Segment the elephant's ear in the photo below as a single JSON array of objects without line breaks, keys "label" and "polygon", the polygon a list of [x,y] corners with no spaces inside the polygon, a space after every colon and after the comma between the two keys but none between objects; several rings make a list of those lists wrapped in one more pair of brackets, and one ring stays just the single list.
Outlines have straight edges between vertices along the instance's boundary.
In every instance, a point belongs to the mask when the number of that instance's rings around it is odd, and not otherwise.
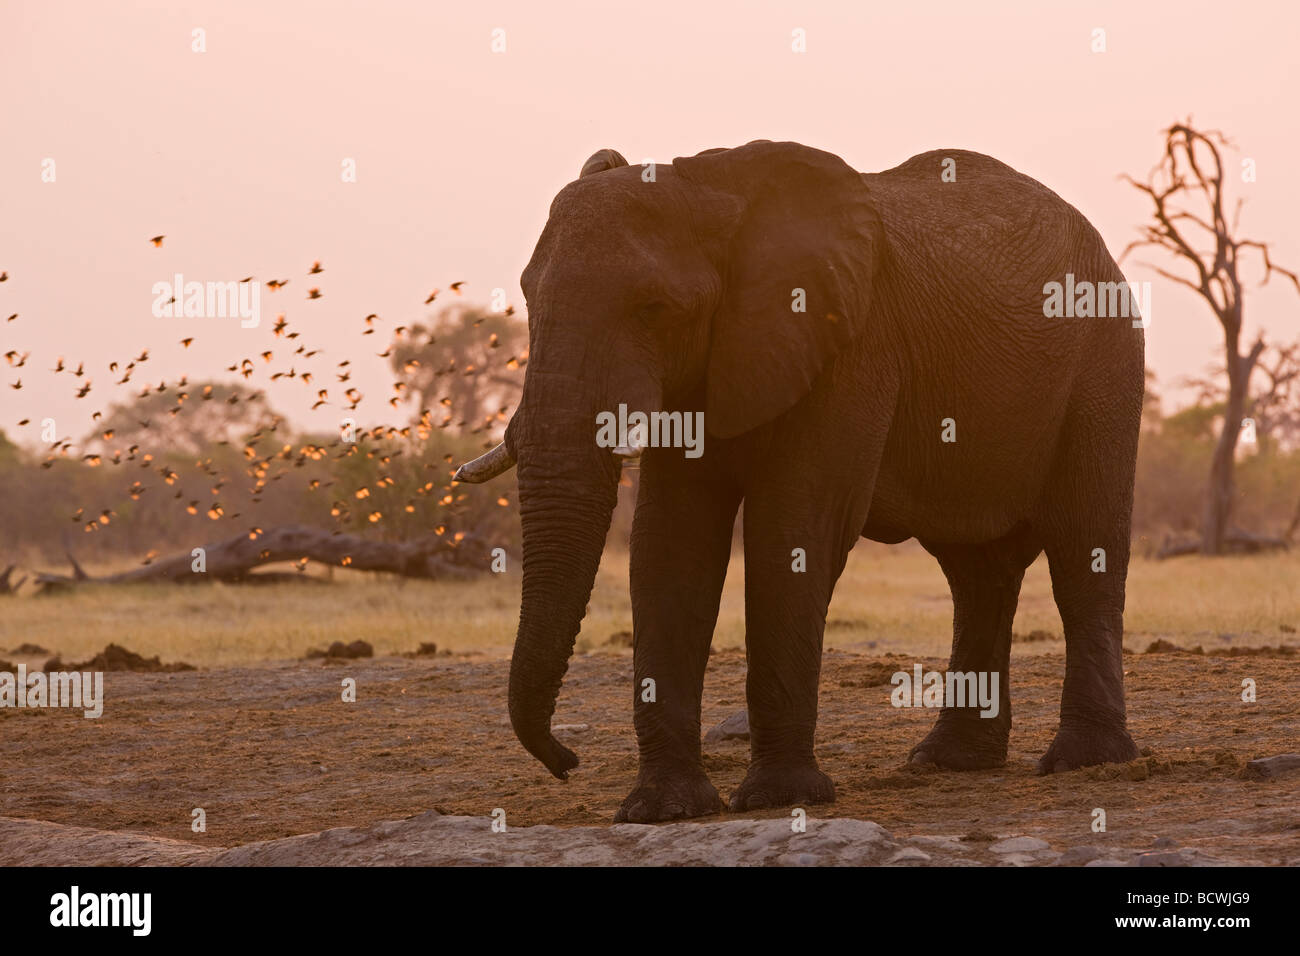
[{"label": "elephant's ear", "polygon": [[617,151],[610,148],[606,148],[598,151],[586,160],[580,171],[579,178],[612,169],[629,165],[627,160]]},{"label": "elephant's ear", "polygon": [[688,182],[737,196],[744,209],[730,236],[722,298],[712,324],[705,420],[709,433],[726,438],[744,433],[779,416],[808,394],[816,378],[867,324],[872,273],[881,253],[883,233],[872,197],[860,174],[832,154],[791,143],[759,142],[674,160],[674,169]]}]

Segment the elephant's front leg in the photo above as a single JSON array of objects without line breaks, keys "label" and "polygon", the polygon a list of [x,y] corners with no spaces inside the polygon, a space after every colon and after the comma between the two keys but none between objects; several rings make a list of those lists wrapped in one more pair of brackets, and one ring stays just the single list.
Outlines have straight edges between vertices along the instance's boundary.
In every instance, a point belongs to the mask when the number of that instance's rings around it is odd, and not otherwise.
[{"label": "elephant's front leg", "polygon": [[719,796],[704,772],[699,745],[703,680],[728,561],[740,491],[715,475],[716,465],[684,458],[680,448],[646,450],[641,459],[641,480],[631,542],[631,592],[634,626],[634,716],[640,762],[637,784],[616,814],[616,822],[651,822],[716,813],[722,808]]},{"label": "elephant's front leg", "polygon": [[834,802],[834,784],[819,768],[813,751],[823,633],[832,591],[864,523],[869,504],[870,482],[848,492],[822,488],[805,495],[784,493],[746,497],[744,521],[746,590],[747,700],[751,738],[751,763],[747,776],[731,797],[730,808],[739,811]]}]

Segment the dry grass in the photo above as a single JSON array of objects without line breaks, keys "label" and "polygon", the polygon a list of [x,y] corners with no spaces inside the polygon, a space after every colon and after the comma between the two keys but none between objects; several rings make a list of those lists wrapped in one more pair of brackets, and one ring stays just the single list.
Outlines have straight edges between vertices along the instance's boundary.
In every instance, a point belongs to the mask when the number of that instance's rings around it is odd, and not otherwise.
[{"label": "dry grass", "polygon": [[[309,648],[362,638],[380,655],[410,651],[426,640],[450,650],[507,654],[516,630],[520,581],[517,573],[485,576],[472,582],[418,582],[358,573],[339,573],[332,584],[282,584],[259,587],[154,585],[129,588],[86,587],[66,596],[37,598],[26,596],[0,600],[0,649],[31,641],[58,652],[68,661],[84,659],[113,641],[148,656],[212,666],[301,657]],[[1129,578],[1126,644],[1140,650],[1157,637],[1188,645],[1295,643],[1293,628],[1300,628],[1300,553],[1223,559],[1184,558],[1166,562],[1134,561]],[[913,543],[890,547],[862,541],[851,555],[830,611],[826,644],[876,652],[900,651],[923,656],[945,656],[951,641],[951,604],[945,580],[933,559]],[[579,642],[579,651],[600,650],[615,632],[631,630],[626,555],[613,551],[606,555]],[[1045,631],[1059,637],[1061,628],[1052,599],[1046,561],[1042,557],[1027,573],[1015,626],[1017,632]],[[735,557],[725,589],[715,646],[743,647],[743,563]],[[1016,653],[1059,652],[1063,645],[1058,639],[1015,644]]]}]

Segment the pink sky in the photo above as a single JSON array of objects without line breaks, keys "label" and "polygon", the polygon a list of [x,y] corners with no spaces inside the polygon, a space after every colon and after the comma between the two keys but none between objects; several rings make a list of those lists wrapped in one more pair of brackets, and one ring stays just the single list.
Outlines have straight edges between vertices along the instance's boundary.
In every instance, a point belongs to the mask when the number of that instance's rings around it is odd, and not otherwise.
[{"label": "pink sky", "polygon": [[[36,425],[18,429],[17,419],[56,417],[60,437],[85,434],[91,410],[159,378],[226,376],[223,367],[271,346],[276,311],[335,361],[351,356],[374,414],[387,410],[386,331],[425,316],[428,291],[465,279],[467,298],[484,303],[495,286],[522,305],[517,284],[554,194],[600,146],[658,161],[759,138],[795,140],[837,153],[863,172],[887,168],[920,151],[947,146],[984,151],[1039,179],[1089,216],[1116,256],[1148,213],[1141,196],[1115,178],[1121,171],[1144,175],[1158,157],[1161,128],[1190,113],[1200,125],[1223,129],[1258,167],[1258,182],[1231,186],[1247,200],[1242,231],[1273,243],[1276,260],[1300,265],[1297,103],[1300,69],[1293,49],[1300,22],[1294,3],[1103,2],[882,4],[853,2],[593,3],[65,2],[8,0],[0,9],[0,129],[0,268],[11,276],[1,287],[0,320],[0,351],[31,351],[27,368],[0,367],[6,384],[22,375],[23,391],[0,387],[0,426],[14,439],[36,445]],[[1129,279],[1156,283],[1147,359],[1166,385],[1216,359],[1219,328],[1193,296],[1129,262]],[[262,296],[262,327],[242,330],[235,319],[155,319],[151,286],[177,272],[198,280],[291,278],[286,290]],[[1290,341],[1300,332],[1300,297],[1278,280],[1247,300],[1248,327]],[[309,414],[310,391],[296,383],[269,387],[269,399],[298,423],[333,431],[340,413],[334,405]],[[115,389],[105,365],[149,347],[153,356],[129,386]],[[59,355],[86,363],[96,390],[79,402],[70,376],[48,373]],[[363,315],[381,314],[385,332],[361,338]],[[1094,27],[1106,29],[1107,53],[1089,52]],[[339,179],[344,157],[357,159],[357,183]],[[793,29],[806,30],[807,53],[790,52]],[[190,51],[195,27],[206,30],[207,53]],[[507,52],[491,52],[492,29],[505,29]],[[56,161],[56,182],[40,181],[45,158]],[[309,283],[305,272],[317,258],[326,270]],[[306,301],[308,285],[320,285],[324,298]],[[161,250],[146,240],[165,233]]]}]

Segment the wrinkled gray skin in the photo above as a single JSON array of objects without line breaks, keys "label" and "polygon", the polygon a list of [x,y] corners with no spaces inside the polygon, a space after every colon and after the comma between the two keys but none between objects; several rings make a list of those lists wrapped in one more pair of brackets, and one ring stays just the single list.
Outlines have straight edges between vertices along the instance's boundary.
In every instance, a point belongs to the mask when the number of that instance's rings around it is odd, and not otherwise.
[{"label": "wrinkled gray skin", "polygon": [[[1045,549],[1068,648],[1059,729],[1039,768],[1049,773],[1138,755],[1125,727],[1121,646],[1135,454],[1143,389],[1143,333],[1127,318],[1044,318],[1044,285],[1073,273],[1077,281],[1124,281],[1098,234],[1078,212],[1041,184],[984,155],[953,149],[925,153],[881,174],[858,174],[836,156],[796,144],[762,141],[661,164],[652,183],[611,149],[597,153],[559,194],[521,283],[529,304],[530,354],[523,397],[489,474],[517,461],[524,548],[522,606],[509,686],[509,713],[520,742],[559,778],[579,763],[551,734],[550,722],[609,527],[622,460],[596,444],[595,415],[608,409],[704,411],[707,437],[699,460],[671,448],[645,450],[632,540],[631,575],[635,653],[634,716],[640,755],[640,774],[616,819],[645,822],[714,813],[721,803],[700,762],[700,707],[703,678],[739,503],[743,502],[751,766],[729,805],[738,810],[832,801],[835,791],[813,754],[821,646],[828,601],[858,536],[891,543],[914,537],[937,558],[951,586],[955,609],[951,670],[999,672],[999,717],[981,719],[974,709],[945,709],[910,759],[956,770],[1004,763],[1010,727],[1008,668],[1012,622],[1024,569]],[[955,160],[956,182],[942,182],[943,160]],[[791,311],[795,288],[806,293],[806,312]],[[806,572],[792,571],[794,548],[806,553]],[[956,442],[941,441],[945,418],[955,422]],[[1097,548],[1105,551],[1105,573],[1092,571]],[[655,681],[653,702],[641,695],[646,678]],[[874,690],[862,706],[889,706]]]}]

